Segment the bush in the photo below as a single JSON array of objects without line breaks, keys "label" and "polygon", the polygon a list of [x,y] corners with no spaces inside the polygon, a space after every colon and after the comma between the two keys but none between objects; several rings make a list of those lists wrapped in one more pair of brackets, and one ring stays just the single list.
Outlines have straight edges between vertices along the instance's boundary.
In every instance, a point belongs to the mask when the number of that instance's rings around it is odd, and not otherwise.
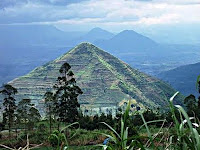
[{"label": "bush", "polygon": [[50,141],[51,146],[56,147],[59,145],[60,133],[58,130],[56,130],[48,137],[49,143]]}]

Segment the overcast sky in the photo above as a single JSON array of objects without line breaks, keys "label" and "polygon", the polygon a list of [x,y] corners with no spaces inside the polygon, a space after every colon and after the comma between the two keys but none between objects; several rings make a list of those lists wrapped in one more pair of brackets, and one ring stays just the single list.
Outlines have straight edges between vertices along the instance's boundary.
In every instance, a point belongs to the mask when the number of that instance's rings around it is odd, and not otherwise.
[{"label": "overcast sky", "polygon": [[181,25],[188,24],[200,24],[200,0],[0,0],[0,24],[51,24],[61,28],[72,30],[86,30],[90,28],[96,27],[100,27],[111,30],[116,31],[128,28],[135,28],[143,26],[144,27],[164,25],[172,25],[177,24]]}]

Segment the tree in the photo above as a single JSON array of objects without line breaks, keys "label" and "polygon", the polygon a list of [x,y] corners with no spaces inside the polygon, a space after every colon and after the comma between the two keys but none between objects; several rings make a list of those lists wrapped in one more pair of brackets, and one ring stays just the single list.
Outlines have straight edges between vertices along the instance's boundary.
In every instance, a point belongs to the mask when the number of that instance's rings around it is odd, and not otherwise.
[{"label": "tree", "polygon": [[49,118],[49,124],[50,134],[52,130],[52,119],[54,112],[55,107],[54,106],[55,101],[55,97],[53,93],[51,92],[46,92],[44,96],[45,100],[46,112]]},{"label": "tree", "polygon": [[40,121],[41,116],[38,110],[38,109],[33,106],[31,107],[30,108],[28,114],[28,126],[29,130],[32,130],[34,127],[36,123]]},{"label": "tree", "polygon": [[16,105],[14,96],[17,92],[17,89],[12,86],[13,85],[6,84],[2,86],[4,87],[3,88],[0,92],[2,95],[3,93],[4,98],[3,107],[4,105],[3,118],[3,123],[8,124],[9,132],[9,138],[11,135],[11,128],[13,124],[15,116]]},{"label": "tree", "polygon": [[76,85],[76,80],[75,80],[73,72],[69,69],[71,69],[71,67],[68,63],[64,63],[61,67],[59,71],[60,72],[60,76],[57,78],[57,82],[54,86],[55,91],[56,89],[55,96],[56,100],[57,100],[56,104],[56,108],[58,115],[58,117],[59,121],[72,123],[73,122],[77,120],[78,116],[78,109],[80,106],[80,104],[78,102],[78,96],[83,93],[80,88]]},{"label": "tree", "polygon": [[[200,94],[200,81],[198,81],[200,77],[200,75],[197,80],[198,86],[198,93]],[[200,96],[198,98],[198,107],[200,110]]]},{"label": "tree", "polygon": [[39,121],[41,116],[40,115],[39,111],[34,107],[34,104],[31,104],[31,100],[29,99],[22,99],[19,103],[17,109],[17,117],[19,121],[17,121],[21,124],[24,124],[24,129],[26,133],[27,129],[29,129],[33,128],[34,124]]},{"label": "tree", "polygon": [[24,128],[25,132],[26,132],[28,120],[29,116],[28,118],[28,113],[29,109],[31,106],[31,100],[29,99],[23,99],[18,103],[17,114],[17,119],[19,123],[24,125]]},{"label": "tree", "polygon": [[195,96],[191,94],[192,95],[187,96],[184,100],[184,103],[187,109],[187,112],[189,116],[193,116],[194,114],[195,112],[196,114],[197,106],[197,102]]}]

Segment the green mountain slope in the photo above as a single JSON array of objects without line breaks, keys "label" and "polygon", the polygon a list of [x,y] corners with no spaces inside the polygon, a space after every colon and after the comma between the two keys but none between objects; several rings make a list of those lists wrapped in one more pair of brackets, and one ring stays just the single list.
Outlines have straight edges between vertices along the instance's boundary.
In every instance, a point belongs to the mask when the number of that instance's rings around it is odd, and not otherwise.
[{"label": "green mountain slope", "polygon": [[71,66],[76,78],[78,84],[84,93],[84,94],[79,97],[79,103],[87,105],[92,105],[93,107],[106,106],[115,106],[121,101],[125,99],[134,99],[145,106],[152,107],[163,106],[166,104],[166,100],[176,92],[167,84],[155,78],[151,77],[132,68],[130,66],[106,52],[89,43],[82,43],[71,50],[62,56],[51,62],[47,63],[47,64],[37,68],[28,74],[24,76],[18,78],[10,82],[10,83],[19,90],[18,98],[27,97],[31,98],[36,104],[40,103],[43,95],[46,91],[51,89],[56,80],[59,75],[59,68],[64,62],[68,62]]},{"label": "green mountain slope", "polygon": [[186,65],[167,71],[163,72],[159,74],[158,75],[159,78],[167,82],[176,89],[186,96],[193,94],[197,96],[198,95],[198,91],[196,89],[196,84],[197,78],[200,74],[199,69],[200,71],[200,63],[196,63],[194,64]]}]

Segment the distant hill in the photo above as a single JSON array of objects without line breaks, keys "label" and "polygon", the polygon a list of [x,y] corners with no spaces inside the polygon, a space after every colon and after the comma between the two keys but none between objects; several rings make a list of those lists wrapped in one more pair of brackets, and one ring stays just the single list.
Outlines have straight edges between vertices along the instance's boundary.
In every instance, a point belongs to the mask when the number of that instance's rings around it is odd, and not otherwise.
[{"label": "distant hill", "polygon": [[68,41],[74,38],[76,38],[82,35],[82,33],[76,32],[64,32],[51,25],[0,25],[0,85],[9,81],[19,76],[21,76],[29,72],[36,67],[42,65],[47,62],[54,59],[62,54],[67,50],[71,48]]},{"label": "distant hill", "polygon": [[188,45],[179,45],[161,44],[154,41],[148,37],[142,35],[132,30],[124,30],[110,39],[106,40],[100,40],[95,42],[95,45],[99,46],[100,48],[104,49],[108,52],[124,61],[133,67],[138,69],[141,71],[154,76],[164,71],[170,70],[180,66],[183,65],[199,62],[200,54],[200,46]]},{"label": "distant hill", "polygon": [[196,88],[196,83],[198,75],[200,75],[200,63],[195,63],[197,64],[192,64],[179,67],[172,70],[171,70],[158,74],[158,77],[163,80],[167,82],[173,87],[179,91],[186,96],[188,96],[190,94],[198,95]]},{"label": "distant hill", "polygon": [[107,31],[97,27],[98,28],[94,28],[87,33],[81,36],[70,41],[70,44],[75,46],[76,45],[82,42],[87,42],[94,43],[99,40],[101,41],[103,40],[107,40],[111,39],[114,35],[113,33]]},{"label": "distant hill", "polygon": [[5,51],[0,53],[0,85],[14,79],[15,78],[26,74],[35,68],[48,62],[52,60],[65,53],[69,48],[65,47],[47,46],[26,46],[22,47],[9,47],[2,49]]},{"label": "distant hill", "polygon": [[[107,106],[114,106],[124,99],[128,99],[132,98],[136,100],[140,105],[147,106],[152,108],[156,107],[165,106],[167,103],[167,99],[172,96],[175,92],[169,85],[157,79],[147,75],[132,68],[124,62],[104,51],[91,44],[87,43],[82,43],[60,57],[42,66],[35,69],[28,74],[24,76],[18,78],[10,82],[8,82],[18,89],[19,93],[17,98],[31,98],[37,104],[41,102],[40,100],[43,99],[43,95],[46,91],[51,89],[57,78],[59,74],[59,68],[64,62],[68,62],[72,66],[72,70],[74,71],[76,80],[78,85],[80,86],[84,93],[79,98],[81,104],[89,105],[94,107]],[[179,103],[181,101],[176,101]]]},{"label": "distant hill", "polygon": [[158,44],[152,40],[151,39],[140,34],[132,30],[125,30],[116,35],[112,38],[107,40],[101,41],[96,41],[96,45],[104,49],[106,49],[113,52],[142,52],[150,50]]},{"label": "distant hill", "polygon": [[165,45],[157,43],[149,38],[142,35],[132,30],[126,30],[116,35],[100,28],[95,28],[86,33],[80,32],[64,32],[51,25],[0,25],[0,73],[0,85],[9,81],[15,78],[26,74],[33,69],[46,63],[47,62],[55,59],[69,50],[73,47],[81,42],[90,42],[103,49],[127,63],[132,67],[139,69],[141,71],[151,75],[156,75],[162,72],[184,65],[199,62],[200,60],[200,46],[184,45]]},{"label": "distant hill", "polygon": [[28,46],[26,45],[33,46],[38,46],[38,45],[42,46],[47,45],[58,46],[66,46],[68,41],[74,38],[81,36],[81,33],[77,32],[64,32],[51,25],[0,25],[0,47],[2,47],[6,48],[7,46],[12,47],[17,46],[15,47],[24,46]]},{"label": "distant hill", "polygon": [[62,31],[51,25],[0,25],[0,81],[0,85],[9,81],[19,76],[21,76],[27,73],[36,67],[42,65],[47,62],[56,58],[64,53],[76,45],[80,42],[84,41],[88,41],[92,42],[98,39],[107,39],[112,38],[113,34],[109,32],[99,28],[95,28],[87,33],[79,32],[66,32]]}]

